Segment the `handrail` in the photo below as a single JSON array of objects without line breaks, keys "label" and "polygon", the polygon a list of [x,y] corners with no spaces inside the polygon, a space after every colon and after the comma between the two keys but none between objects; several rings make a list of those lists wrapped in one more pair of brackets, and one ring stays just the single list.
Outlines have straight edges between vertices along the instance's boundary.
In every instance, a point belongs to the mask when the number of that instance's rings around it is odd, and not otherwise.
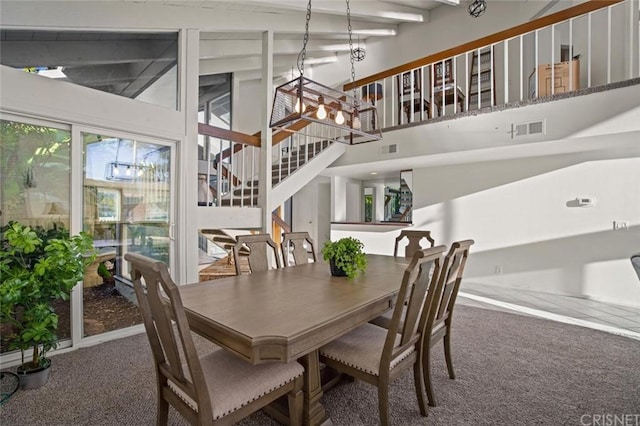
[{"label": "handrail", "polygon": [[291,229],[288,223],[283,220],[279,215],[274,212],[272,212],[272,221],[280,227],[283,231],[287,233],[291,232]]},{"label": "handrail", "polygon": [[212,126],[204,123],[198,123],[198,133],[204,135],[237,142],[248,145],[259,147],[261,146],[261,142],[260,138],[256,136]]},{"label": "handrail", "polygon": [[436,63],[454,56],[498,42],[516,37],[556,23],[588,13],[622,2],[623,0],[591,0],[549,15],[510,28],[461,45],[418,59],[346,84],[342,88],[346,91],[361,86],[417,68],[433,63]]},{"label": "handrail", "polygon": [[[240,143],[242,145],[235,145],[232,154],[231,149],[227,149],[219,154],[217,160],[220,161],[240,151],[247,145],[261,147],[261,131],[251,135],[240,132],[225,129],[213,126],[203,123],[198,123],[198,133],[205,136],[214,137]],[[274,146],[291,136],[292,132],[300,130],[313,122],[302,120],[289,127],[289,131],[274,129],[272,139],[272,145]]]}]

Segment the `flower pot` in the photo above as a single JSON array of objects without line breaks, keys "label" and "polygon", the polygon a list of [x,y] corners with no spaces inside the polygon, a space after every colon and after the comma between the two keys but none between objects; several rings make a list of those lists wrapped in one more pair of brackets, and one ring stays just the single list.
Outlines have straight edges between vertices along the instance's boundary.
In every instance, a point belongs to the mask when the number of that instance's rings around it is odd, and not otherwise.
[{"label": "flower pot", "polygon": [[330,265],[331,275],[334,276],[342,277],[347,276],[347,273],[341,268],[336,265],[333,259],[330,260]]},{"label": "flower pot", "polygon": [[17,368],[17,374],[20,380],[20,389],[25,390],[37,389],[47,383],[50,375],[50,368],[51,362],[49,359],[45,359],[45,365],[34,369],[25,367],[26,363]]}]

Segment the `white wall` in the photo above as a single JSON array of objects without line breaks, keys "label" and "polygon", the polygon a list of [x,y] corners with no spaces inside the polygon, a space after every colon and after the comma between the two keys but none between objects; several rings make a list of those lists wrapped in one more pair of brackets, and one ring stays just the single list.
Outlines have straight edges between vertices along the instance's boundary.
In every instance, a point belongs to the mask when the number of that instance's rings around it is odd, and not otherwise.
[{"label": "white wall", "polygon": [[234,105],[232,121],[233,126],[233,130],[248,134],[254,134],[260,131],[260,120],[262,116],[261,100],[258,95],[262,93],[261,86],[261,80],[245,80],[238,83],[238,91],[237,104]]},{"label": "white wall", "polygon": [[307,231],[314,241],[317,255],[325,242],[330,239],[331,227],[330,223],[331,207],[331,184],[329,179],[325,177],[317,177],[299,191],[293,196],[293,207],[292,230],[294,232]]},{"label": "white wall", "polygon": [[[589,298],[623,305],[640,306],[640,284],[629,260],[631,255],[640,251],[640,158],[589,159],[582,154],[563,154],[533,159],[528,158],[414,169],[414,228],[431,230],[437,244],[469,238],[476,240],[465,274],[466,281]],[[332,240],[349,234],[363,240],[367,253],[391,254],[393,240],[400,230],[378,230],[372,231],[353,230],[333,230]],[[574,201],[576,197],[592,197],[597,201],[592,207],[578,207]],[[628,230],[613,231],[613,221],[628,221]],[[502,268],[502,275],[495,274],[497,266]],[[617,139],[610,137],[610,143],[615,144]]]},{"label": "white wall", "polygon": [[347,214],[346,221],[351,222],[359,222],[363,221],[363,216],[362,212],[363,208],[363,196],[362,181],[348,181],[346,189],[346,200]]},{"label": "white wall", "polygon": [[[589,297],[609,302],[640,307],[640,285],[628,259],[634,253],[640,251],[640,159],[634,158],[582,162],[579,155],[542,158],[533,162],[527,159],[413,170],[417,183],[437,180],[448,184],[420,189],[414,195],[414,224],[419,227],[431,229],[436,241],[448,244],[458,239],[472,238],[476,241],[466,274],[467,278],[476,282],[547,292]],[[574,201],[575,197],[594,197],[597,203],[591,207],[578,207]],[[621,220],[628,221],[629,230],[614,232],[612,223]],[[502,267],[503,275],[495,275],[496,266]]]}]

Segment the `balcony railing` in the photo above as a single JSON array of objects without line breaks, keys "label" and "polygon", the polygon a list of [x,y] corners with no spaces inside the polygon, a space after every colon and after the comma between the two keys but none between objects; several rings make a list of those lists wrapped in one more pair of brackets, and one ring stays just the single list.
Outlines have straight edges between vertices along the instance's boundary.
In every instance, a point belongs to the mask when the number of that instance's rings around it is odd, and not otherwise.
[{"label": "balcony railing", "polygon": [[344,90],[356,89],[366,99],[377,104],[382,129],[458,114],[466,111],[490,110],[495,106],[547,97],[625,80],[637,77],[639,56],[638,22],[629,17],[630,0],[592,0],[550,15],[364,78],[344,86]]}]

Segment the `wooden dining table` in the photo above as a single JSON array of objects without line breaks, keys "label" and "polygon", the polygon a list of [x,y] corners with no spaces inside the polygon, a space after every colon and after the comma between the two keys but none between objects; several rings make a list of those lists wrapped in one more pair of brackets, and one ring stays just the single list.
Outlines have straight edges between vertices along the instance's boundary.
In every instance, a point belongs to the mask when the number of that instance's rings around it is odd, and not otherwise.
[{"label": "wooden dining table", "polygon": [[331,276],[329,266],[321,261],[314,263],[219,279],[181,286],[180,292],[190,327],[195,332],[251,363],[299,361],[304,367],[304,424],[309,425],[332,424],[320,400],[322,393],[318,348],[378,316],[391,308],[401,283],[403,273],[409,262],[407,258],[376,255],[367,255],[368,265],[365,274],[352,280]]}]

